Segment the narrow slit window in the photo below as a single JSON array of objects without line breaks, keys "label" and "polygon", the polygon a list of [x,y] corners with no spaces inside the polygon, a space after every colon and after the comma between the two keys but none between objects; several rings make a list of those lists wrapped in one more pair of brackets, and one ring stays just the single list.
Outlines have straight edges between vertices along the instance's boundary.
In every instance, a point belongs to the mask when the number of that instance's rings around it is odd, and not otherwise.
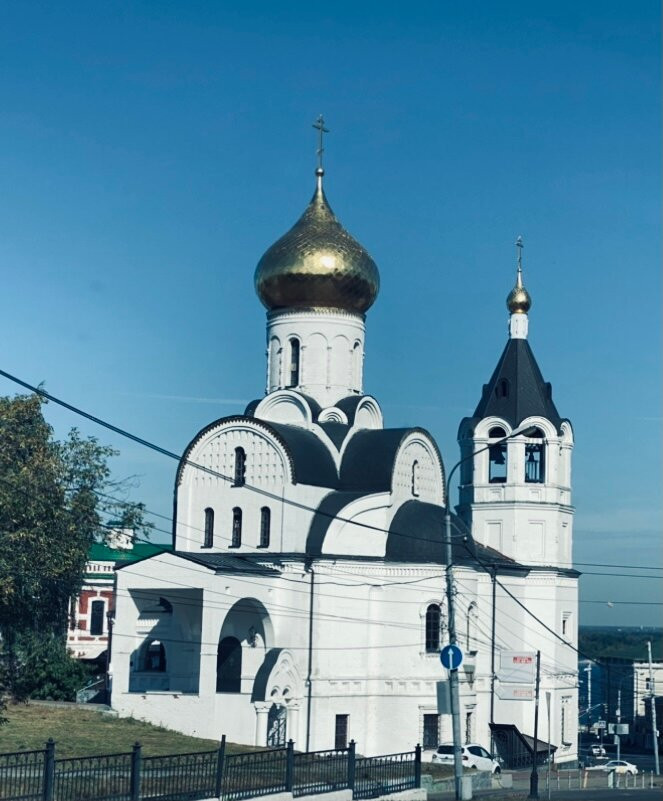
[{"label": "narrow slit window", "polygon": [[232,522],[231,547],[238,548],[241,546],[242,536],[242,510],[236,506],[232,512]]},{"label": "narrow slit window", "polygon": [[241,447],[236,447],[235,452],[234,479],[234,486],[242,486],[245,484],[246,464],[246,451]]},{"label": "narrow slit window", "polygon": [[414,497],[418,497],[420,493],[419,486],[419,478],[420,470],[419,463],[416,459],[412,465],[411,488],[412,494]]},{"label": "narrow slit window", "polygon": [[204,538],[203,547],[208,548],[213,547],[214,529],[214,511],[210,508],[206,508],[204,514]]},{"label": "narrow slit window", "polygon": [[298,387],[300,380],[300,343],[298,339],[292,338],[289,343],[290,347],[290,357],[288,381],[288,387]]},{"label": "narrow slit window", "polygon": [[270,543],[271,510],[267,507],[263,507],[261,511],[260,530],[259,547],[264,548],[269,547]]}]

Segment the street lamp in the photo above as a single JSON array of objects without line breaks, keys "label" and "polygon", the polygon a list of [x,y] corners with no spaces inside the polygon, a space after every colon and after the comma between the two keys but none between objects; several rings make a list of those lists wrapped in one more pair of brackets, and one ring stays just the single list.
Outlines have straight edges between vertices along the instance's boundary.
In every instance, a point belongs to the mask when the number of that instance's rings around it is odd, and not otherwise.
[{"label": "street lamp", "polygon": [[[455,609],[454,605],[455,589],[453,573],[453,557],[451,541],[451,518],[450,493],[451,479],[456,470],[467,461],[472,459],[479,454],[500,445],[504,442],[518,436],[528,436],[537,429],[533,425],[526,428],[514,430],[511,434],[477,450],[457,462],[450,471],[446,484],[446,502],[444,519],[445,527],[445,536],[446,588],[448,611],[448,636],[450,645],[456,645],[457,639],[455,621]],[[462,745],[461,741],[458,668],[450,668],[449,674],[453,740],[455,793],[457,801],[462,798]]]}]

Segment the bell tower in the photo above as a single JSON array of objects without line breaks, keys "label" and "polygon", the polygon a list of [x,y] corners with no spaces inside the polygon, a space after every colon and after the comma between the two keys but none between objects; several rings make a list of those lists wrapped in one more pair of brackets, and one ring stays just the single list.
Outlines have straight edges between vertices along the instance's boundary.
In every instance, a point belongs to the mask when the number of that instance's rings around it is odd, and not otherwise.
[{"label": "bell tower", "polygon": [[[516,244],[518,253],[516,282],[507,299],[509,314],[509,339],[472,417],[464,419],[460,424],[458,438],[462,458],[470,457],[461,468],[459,513],[470,526],[475,540],[523,564],[570,567],[572,560],[571,457],[573,446],[573,430],[569,421],[560,417],[553,400],[551,384],[545,382],[528,341],[528,315],[532,302],[522,278],[522,240],[520,236]],[[523,433],[511,436],[517,429]]]}]

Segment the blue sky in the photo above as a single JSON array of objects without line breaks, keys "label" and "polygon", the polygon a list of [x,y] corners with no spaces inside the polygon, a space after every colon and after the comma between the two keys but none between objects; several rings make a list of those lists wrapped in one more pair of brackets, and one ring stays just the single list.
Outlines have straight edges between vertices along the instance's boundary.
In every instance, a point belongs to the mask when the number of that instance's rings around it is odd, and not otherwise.
[{"label": "blue sky", "polygon": [[[514,280],[514,239],[524,235],[525,282],[533,297],[529,339],[562,415],[572,418],[576,434],[574,462],[575,556],[578,561],[661,566],[660,242],[659,7],[654,1],[570,3],[211,3],[189,1],[153,3],[5,3],[0,13],[0,234],[2,368],[178,453],[208,421],[237,411],[264,391],[264,312],[253,292],[253,270],[263,251],[295,221],[312,195],[315,139],[311,123],[322,110],[328,123],[326,191],[333,209],[379,264],[383,289],[368,317],[365,389],[381,400],[388,425],[422,424],[438,439],[448,468],[457,460],[456,430],[461,417],[472,412],[507,338],[504,300]],[[657,624],[661,607],[620,605],[617,601],[661,601],[660,580],[584,577],[581,623]],[[109,435],[51,406],[46,413],[60,435],[72,424],[122,448],[113,472],[141,477],[132,496],[169,515],[175,464],[152,452]],[[0,393],[14,393],[13,385],[0,379]]]}]

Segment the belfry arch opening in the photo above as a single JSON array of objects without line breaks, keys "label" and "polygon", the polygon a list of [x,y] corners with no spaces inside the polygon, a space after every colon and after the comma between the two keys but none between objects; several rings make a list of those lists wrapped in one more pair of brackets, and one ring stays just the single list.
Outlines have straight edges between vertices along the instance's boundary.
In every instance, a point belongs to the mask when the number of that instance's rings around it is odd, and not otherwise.
[{"label": "belfry arch opening", "polygon": [[505,442],[498,442],[507,436],[505,429],[500,426],[493,426],[488,433],[489,440],[497,440],[496,444],[491,444],[489,448],[489,483],[505,483],[507,479],[507,446]]},{"label": "belfry arch opening", "polygon": [[545,483],[545,438],[542,430],[536,427],[527,432],[529,440],[525,447],[525,483]]}]

